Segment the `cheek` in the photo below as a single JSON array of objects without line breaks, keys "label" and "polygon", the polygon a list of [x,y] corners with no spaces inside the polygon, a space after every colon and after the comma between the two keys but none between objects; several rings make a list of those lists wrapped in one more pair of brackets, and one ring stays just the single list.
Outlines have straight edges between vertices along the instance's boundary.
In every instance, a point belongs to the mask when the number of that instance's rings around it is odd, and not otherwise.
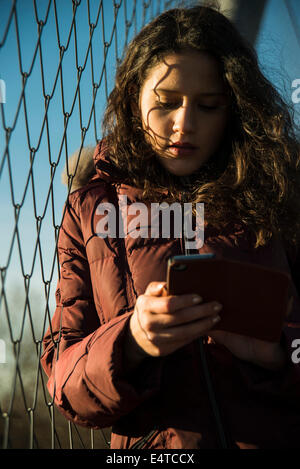
[{"label": "cheek", "polygon": [[162,137],[166,136],[167,132],[170,127],[170,119],[165,115],[161,115],[161,113],[154,110],[148,114],[148,118],[147,127],[150,133],[154,133],[159,139],[160,135]]},{"label": "cheek", "polygon": [[201,132],[203,137],[208,139],[213,146],[217,146],[221,141],[225,135],[228,124],[228,117],[226,116],[217,116],[215,117],[210,119],[206,121],[202,128],[202,132]]}]

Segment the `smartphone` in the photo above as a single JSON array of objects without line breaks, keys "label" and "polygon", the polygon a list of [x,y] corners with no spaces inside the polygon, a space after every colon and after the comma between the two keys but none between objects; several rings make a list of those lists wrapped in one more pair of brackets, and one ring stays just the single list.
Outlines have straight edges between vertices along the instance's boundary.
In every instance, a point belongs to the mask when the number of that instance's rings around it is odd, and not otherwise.
[{"label": "smartphone", "polygon": [[288,306],[291,278],[287,273],[256,264],[243,262],[217,257],[213,254],[199,254],[195,255],[180,255],[169,258],[167,272],[167,286],[169,295],[198,294],[203,298],[203,302],[218,301],[224,306],[220,312],[221,320],[215,325],[213,329],[223,330],[272,342],[279,342],[281,335],[282,327],[288,311]]}]

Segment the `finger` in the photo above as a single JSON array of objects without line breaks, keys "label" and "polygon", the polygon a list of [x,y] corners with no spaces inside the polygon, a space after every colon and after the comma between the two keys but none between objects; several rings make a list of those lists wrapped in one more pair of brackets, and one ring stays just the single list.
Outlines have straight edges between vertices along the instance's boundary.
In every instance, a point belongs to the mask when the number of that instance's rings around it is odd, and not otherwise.
[{"label": "finger", "polygon": [[161,328],[169,328],[190,323],[193,323],[198,320],[219,316],[219,312],[221,311],[222,307],[219,303],[215,302],[204,303],[204,304],[187,308],[173,312],[169,313],[155,314],[150,315],[148,319],[150,326],[152,330],[158,330]]},{"label": "finger", "polygon": [[165,314],[169,313],[171,314],[181,309],[193,306],[193,305],[201,303],[202,299],[199,295],[194,295],[188,294],[190,295],[169,296],[163,297],[158,297],[147,295],[141,295],[137,300],[138,305],[141,311],[145,311],[156,314]]},{"label": "finger", "polygon": [[167,289],[166,282],[152,282],[150,283],[149,283],[144,294],[144,295],[151,296],[166,296],[167,294]]},{"label": "finger", "polygon": [[213,327],[219,322],[221,316],[211,316],[186,324],[178,326],[168,328],[158,333],[152,332],[153,331],[148,332],[149,339],[154,343],[158,345],[165,342],[167,344],[174,344],[179,343],[178,347],[187,344],[205,334],[208,334]]},{"label": "finger", "polygon": [[186,308],[183,309],[170,314],[165,314],[161,316],[161,325],[166,328],[174,327],[180,325],[188,324],[189,323],[193,323],[198,320],[202,320],[206,318],[210,319],[214,317],[219,317],[219,314],[222,309],[222,305],[216,302],[209,302],[203,304]]}]

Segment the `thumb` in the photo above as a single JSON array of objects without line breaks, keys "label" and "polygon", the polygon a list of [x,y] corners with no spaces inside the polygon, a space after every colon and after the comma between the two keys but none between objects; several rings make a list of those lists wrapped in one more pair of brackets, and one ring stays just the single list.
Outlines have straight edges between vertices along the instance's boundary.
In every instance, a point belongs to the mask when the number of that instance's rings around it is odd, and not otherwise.
[{"label": "thumb", "polygon": [[144,294],[148,296],[167,296],[167,289],[166,282],[153,282],[149,283],[146,289]]}]

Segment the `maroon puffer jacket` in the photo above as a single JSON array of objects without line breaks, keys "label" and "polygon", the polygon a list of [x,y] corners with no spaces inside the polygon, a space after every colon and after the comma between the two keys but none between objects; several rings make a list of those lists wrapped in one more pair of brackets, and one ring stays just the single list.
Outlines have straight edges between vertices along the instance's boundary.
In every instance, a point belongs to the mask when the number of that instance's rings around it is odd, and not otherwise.
[{"label": "maroon puffer jacket", "polygon": [[[117,208],[119,195],[127,195],[129,203],[140,200],[141,191],[129,186],[117,183],[106,153],[99,143],[93,156],[97,172],[87,184],[70,195],[59,237],[59,257],[61,269],[61,278],[56,292],[57,306],[52,322],[52,334],[49,329],[44,339],[43,368],[49,377],[48,388],[51,395],[55,392],[55,403],[65,417],[81,425],[96,428],[113,427],[111,448],[130,448],[139,441],[144,441],[142,447],[156,449],[170,448],[199,449],[220,447],[217,431],[199,352],[199,340],[166,357],[147,358],[137,371],[127,376],[123,366],[123,342],[136,299],[151,281],[164,281],[166,277],[166,262],[169,256],[183,253],[182,239],[144,238],[101,238],[97,236],[98,208],[99,202],[110,202]],[[229,447],[237,448],[284,448],[300,446],[300,366],[290,360],[286,368],[279,372],[269,371],[238,359],[222,346],[207,340],[205,346],[208,363]],[[226,256],[289,271],[289,262],[292,266],[295,285],[300,291],[299,268],[295,256],[288,259],[282,245],[274,240],[266,247],[253,250],[251,236],[241,227],[235,227],[227,232],[217,233],[206,228],[204,245],[199,252],[212,252]],[[291,357],[291,343],[294,338],[300,338],[300,309],[298,296],[294,288],[294,306],[283,332],[283,341]],[[60,329],[61,333],[57,360],[57,349],[53,340],[59,339]]]}]

